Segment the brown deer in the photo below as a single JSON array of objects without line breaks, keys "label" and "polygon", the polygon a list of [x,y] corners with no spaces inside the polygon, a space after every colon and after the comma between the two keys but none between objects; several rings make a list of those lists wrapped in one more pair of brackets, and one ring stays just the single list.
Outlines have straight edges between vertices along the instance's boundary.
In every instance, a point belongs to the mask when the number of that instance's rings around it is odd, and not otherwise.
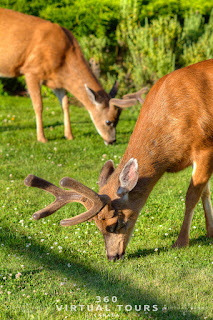
[{"label": "brown deer", "polygon": [[26,15],[15,11],[0,8],[0,77],[17,77],[25,74],[26,84],[30,95],[35,112],[37,129],[37,140],[43,142],[47,141],[44,134],[42,120],[42,108],[41,85],[42,83],[53,90],[60,102],[63,110],[64,118],[64,134],[67,139],[73,139],[70,123],[68,99],[66,93],[67,90],[76,97],[85,107],[88,111],[93,122],[98,132],[106,144],[112,144],[116,139],[116,127],[121,109],[113,106],[109,107],[109,100],[115,97],[118,89],[116,82],[109,94],[105,92],[101,85],[92,72],[82,53],[77,41],[70,31],[58,25],[33,16]]},{"label": "brown deer", "polygon": [[[207,236],[213,237],[213,213],[210,198],[209,180],[213,170],[213,59],[177,70],[161,78],[152,88],[147,96],[125,153],[116,171],[111,160],[107,161],[100,172],[99,183],[100,190],[98,194],[71,178],[63,178],[60,182],[60,186],[72,189],[72,191],[63,190],[37,177],[30,175],[25,180],[26,185],[41,188],[52,193],[56,196],[56,201],[48,207],[37,212],[32,216],[37,220],[53,213],[68,202],[75,201],[82,203],[88,211],[75,217],[61,221],[61,226],[69,226],[86,221],[93,218],[97,226],[104,236],[108,260],[115,260],[123,257],[137,219],[152,189],[165,172],[177,172],[189,166],[193,166],[192,178],[186,195],[185,206],[185,215],[181,230],[177,240],[173,246],[178,247],[187,246],[189,242],[189,232],[195,207],[201,197],[205,213]],[[138,94],[127,95],[123,100],[114,99],[110,102],[118,105],[128,105],[138,98]]]}]

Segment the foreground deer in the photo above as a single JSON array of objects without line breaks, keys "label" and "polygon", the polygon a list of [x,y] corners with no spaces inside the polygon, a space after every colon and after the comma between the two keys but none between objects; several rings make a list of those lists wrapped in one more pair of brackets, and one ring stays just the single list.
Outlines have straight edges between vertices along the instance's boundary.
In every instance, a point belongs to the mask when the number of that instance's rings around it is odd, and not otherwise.
[{"label": "foreground deer", "polygon": [[60,102],[64,113],[64,134],[67,139],[73,139],[70,125],[68,99],[66,95],[66,91],[72,93],[87,109],[96,128],[106,144],[112,144],[116,139],[116,126],[120,112],[119,108],[112,106],[109,109],[109,100],[115,96],[117,92],[117,84],[115,84],[108,95],[103,89],[89,67],[74,36],[68,30],[50,22],[41,19],[37,17],[31,16],[5,9],[0,9],[0,77],[16,77],[24,75],[29,93],[31,97],[36,116],[37,132],[37,140],[43,142],[47,141],[44,135],[42,120],[42,108],[41,85],[42,83],[53,90]]},{"label": "foreground deer", "polygon": [[[104,236],[108,260],[115,260],[123,257],[139,214],[155,184],[165,172],[177,172],[193,164],[192,178],[187,192],[185,204],[185,216],[179,236],[174,246],[180,247],[189,245],[189,232],[195,207],[201,196],[205,213],[207,236],[213,237],[213,213],[210,198],[209,182],[213,169],[213,59],[175,71],[159,80],[153,87],[147,96],[125,153],[116,171],[111,160],[107,161],[101,171],[99,178],[100,193],[98,194],[71,178],[63,178],[60,182],[61,186],[73,190],[67,191],[59,188],[40,178],[30,175],[25,180],[26,185],[41,188],[55,195],[57,201],[33,215],[35,220],[48,216],[67,203],[73,201],[82,203],[88,211],[75,217],[61,221],[61,226],[71,226],[88,220],[92,218]],[[138,98],[138,94],[126,95],[123,100],[114,99],[110,102],[121,105],[134,103]]]}]

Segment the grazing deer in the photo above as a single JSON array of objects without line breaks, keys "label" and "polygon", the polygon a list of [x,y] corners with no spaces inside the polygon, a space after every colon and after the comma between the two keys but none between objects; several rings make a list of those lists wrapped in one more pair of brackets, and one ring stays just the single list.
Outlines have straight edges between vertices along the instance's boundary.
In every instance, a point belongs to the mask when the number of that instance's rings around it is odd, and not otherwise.
[{"label": "grazing deer", "polygon": [[26,15],[15,11],[0,8],[0,77],[17,77],[25,74],[26,84],[30,95],[35,112],[37,129],[37,140],[43,142],[47,141],[44,135],[42,120],[42,109],[41,84],[45,85],[53,90],[60,102],[63,110],[64,118],[64,134],[67,139],[73,139],[70,125],[68,99],[65,92],[68,91],[76,97],[85,107],[88,111],[93,122],[98,132],[106,144],[112,144],[116,139],[116,127],[121,109],[114,106],[109,107],[109,100],[115,97],[118,89],[117,82],[108,95],[103,89],[101,85],[92,72],[84,57],[76,39],[68,30],[58,25],[33,16]]},{"label": "grazing deer", "polygon": [[[29,186],[38,187],[54,194],[57,199],[54,203],[34,214],[33,218],[37,220],[51,214],[67,203],[73,201],[82,203],[88,211],[72,218],[60,221],[62,226],[71,226],[94,218],[97,226],[104,236],[108,260],[115,260],[123,257],[137,219],[141,210],[154,186],[165,172],[178,172],[193,164],[193,171],[191,181],[186,195],[185,206],[185,215],[181,230],[177,240],[173,246],[178,247],[187,246],[189,242],[189,232],[195,207],[201,197],[205,213],[207,236],[213,237],[213,213],[210,198],[209,182],[213,169],[213,59],[189,66],[171,73],[160,79],[152,88],[147,96],[125,153],[116,171],[111,160],[107,161],[100,172],[99,183],[100,190],[98,194],[71,178],[63,178],[60,182],[61,187],[73,189],[71,191],[63,190],[37,177],[30,175],[25,179],[25,184]],[[110,102],[119,105],[130,104],[138,100],[138,94],[126,95],[123,100],[114,99]]]}]

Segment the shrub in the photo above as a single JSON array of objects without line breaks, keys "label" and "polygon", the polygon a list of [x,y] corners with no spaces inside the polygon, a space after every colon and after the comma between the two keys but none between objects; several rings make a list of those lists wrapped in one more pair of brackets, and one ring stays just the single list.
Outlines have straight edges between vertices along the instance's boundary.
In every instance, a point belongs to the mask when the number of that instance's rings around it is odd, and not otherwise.
[{"label": "shrub", "polygon": [[204,24],[204,20],[201,15],[197,14],[198,15],[192,15],[192,14],[185,19],[183,30],[180,41],[183,43],[183,52],[180,58],[180,65],[188,65],[204,60],[208,59],[213,58],[213,11],[212,12],[208,24]]},{"label": "shrub", "polygon": [[[168,17],[162,17],[149,23],[147,18],[144,26],[142,26],[138,23],[136,3],[134,1],[132,11],[131,7],[125,6],[123,12],[123,20],[119,26],[117,34],[119,43],[124,47],[125,55],[123,66],[126,70],[126,72],[129,76],[129,87],[139,88],[148,82],[152,83],[165,74],[174,70],[175,68],[175,49],[176,41],[180,34],[181,30],[180,23],[178,22],[176,17],[171,19]],[[130,10],[133,14],[130,15]],[[120,77],[123,77],[122,72]]]},{"label": "shrub", "polygon": [[122,19],[117,30],[117,36],[118,42],[122,48],[122,61],[121,65],[115,68],[122,83],[124,83],[126,88],[135,90],[140,88],[147,83],[153,83],[161,77],[177,68],[183,67],[187,65],[192,64],[205,59],[213,58],[213,12],[211,15],[208,23],[205,24],[205,19],[200,13],[195,13],[191,10],[186,16],[182,26],[177,17],[161,16],[156,20],[151,20],[150,23],[146,17],[143,27],[139,22],[139,17],[138,1],[129,1],[127,0],[123,2]]}]

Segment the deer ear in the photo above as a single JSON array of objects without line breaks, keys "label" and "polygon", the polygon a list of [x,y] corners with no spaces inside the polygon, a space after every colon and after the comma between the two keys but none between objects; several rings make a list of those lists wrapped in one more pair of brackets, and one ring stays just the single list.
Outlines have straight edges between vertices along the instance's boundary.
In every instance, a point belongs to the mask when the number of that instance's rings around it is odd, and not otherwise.
[{"label": "deer ear", "polygon": [[101,98],[98,93],[97,93],[93,90],[88,87],[86,83],[85,85],[86,92],[87,94],[89,99],[95,106],[100,108],[101,106],[102,108]]},{"label": "deer ear", "polygon": [[114,164],[112,160],[108,160],[104,165],[101,170],[99,177],[99,180],[98,185],[99,183],[99,188],[101,188],[106,184],[108,179],[114,171],[115,169]]},{"label": "deer ear", "polygon": [[110,98],[114,98],[116,95],[118,91],[118,81],[116,80],[112,88],[109,93]]},{"label": "deer ear", "polygon": [[132,158],[131,158],[124,167],[119,177],[120,185],[120,186],[117,191],[117,195],[120,197],[122,197],[130,192],[136,185],[138,181],[138,175],[139,177],[138,168],[138,163],[136,159]]}]

